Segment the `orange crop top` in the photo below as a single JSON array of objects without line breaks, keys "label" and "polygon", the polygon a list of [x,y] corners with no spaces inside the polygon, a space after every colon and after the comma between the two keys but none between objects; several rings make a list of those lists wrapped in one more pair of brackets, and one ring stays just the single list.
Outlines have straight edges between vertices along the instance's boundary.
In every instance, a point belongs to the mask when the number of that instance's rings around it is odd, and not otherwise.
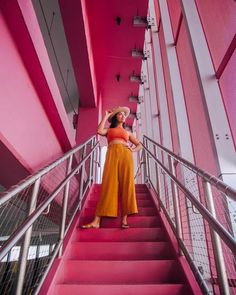
[{"label": "orange crop top", "polygon": [[109,128],[107,134],[108,145],[112,140],[118,139],[121,139],[127,142],[129,138],[129,134],[125,129],[118,127],[114,128]]}]

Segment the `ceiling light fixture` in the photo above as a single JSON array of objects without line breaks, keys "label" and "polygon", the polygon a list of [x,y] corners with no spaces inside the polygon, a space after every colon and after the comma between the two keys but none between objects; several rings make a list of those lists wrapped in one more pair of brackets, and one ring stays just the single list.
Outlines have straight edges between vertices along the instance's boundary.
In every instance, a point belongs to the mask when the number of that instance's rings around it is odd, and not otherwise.
[{"label": "ceiling light fixture", "polygon": [[119,27],[121,23],[121,18],[119,16],[117,17],[116,18],[116,22]]},{"label": "ceiling light fixture", "polygon": [[120,80],[120,74],[117,74],[116,77],[117,82],[121,81]]},{"label": "ceiling light fixture", "polygon": [[134,72],[133,73],[130,77],[130,81],[132,82],[136,82],[140,84],[144,84],[144,82],[142,80],[140,75],[135,75]]},{"label": "ceiling light fixture", "polygon": [[133,19],[133,26],[136,27],[145,27],[147,29],[151,28],[151,26],[148,21],[147,18],[148,17],[142,17],[137,15],[137,17],[136,15]]},{"label": "ceiling light fixture", "polygon": [[148,59],[147,58],[144,54],[143,50],[139,50],[136,48],[132,50],[132,57],[137,58],[142,58],[144,60]]},{"label": "ceiling light fixture", "polygon": [[133,95],[133,94],[132,92],[128,99],[130,102],[135,102],[139,104],[141,104],[143,101],[143,96],[137,96]]}]

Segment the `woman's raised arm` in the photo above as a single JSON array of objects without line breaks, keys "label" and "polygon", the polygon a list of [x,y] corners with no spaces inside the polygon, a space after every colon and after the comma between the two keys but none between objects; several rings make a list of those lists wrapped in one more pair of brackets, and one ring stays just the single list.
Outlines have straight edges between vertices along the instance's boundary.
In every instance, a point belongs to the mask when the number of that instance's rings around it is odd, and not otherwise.
[{"label": "woman's raised arm", "polygon": [[104,116],[102,120],[99,124],[97,129],[97,133],[100,135],[104,136],[107,134],[107,130],[109,129],[105,128],[106,119],[107,120],[111,113],[111,111],[106,111]]}]

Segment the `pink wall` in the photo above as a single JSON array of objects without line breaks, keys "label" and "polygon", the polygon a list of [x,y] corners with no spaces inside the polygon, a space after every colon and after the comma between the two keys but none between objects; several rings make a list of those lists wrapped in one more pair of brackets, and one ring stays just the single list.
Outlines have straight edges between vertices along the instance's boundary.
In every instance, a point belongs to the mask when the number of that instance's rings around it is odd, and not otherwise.
[{"label": "pink wall", "polygon": [[4,21],[1,16],[0,23],[1,39],[5,41],[1,43],[0,65],[1,63],[0,74],[0,79],[1,83],[0,94],[1,105],[0,114],[0,123],[2,136],[9,142],[23,159],[28,163],[28,167],[33,171],[42,166],[45,162],[49,162],[61,153],[62,151],[54,132],[28,74],[17,49]]},{"label": "pink wall", "polygon": [[[161,52],[163,65],[164,73],[165,84],[167,96],[167,100],[169,113],[169,117],[171,129],[172,138],[173,146],[173,151],[178,154],[180,150],[179,147],[179,143],[177,125],[175,111],[171,87],[169,72],[167,60],[164,37],[163,28],[161,23],[159,35],[160,41]],[[163,126],[163,128],[162,132],[165,133],[165,126]]]},{"label": "pink wall", "polygon": [[211,132],[208,127],[207,122],[207,114],[204,109],[204,105],[200,91],[196,73],[195,66],[193,60],[190,46],[186,29],[184,22],[182,23],[179,36],[176,49],[177,49],[177,53],[181,76],[184,93],[187,112],[192,143],[192,146],[195,159],[195,164],[205,170],[213,174],[217,176],[216,165],[214,158],[214,154],[211,142]]},{"label": "pink wall", "polygon": [[[0,183],[7,189],[13,185],[17,183],[22,179],[26,177],[29,173],[27,170],[11,152],[5,144],[5,142],[0,141],[0,163],[1,167],[0,172]],[[0,133],[0,135],[2,141],[2,136]],[[11,177],[8,176],[11,175]]]},{"label": "pink wall", "polygon": [[[1,128],[0,139],[2,147],[0,156],[1,158],[1,164],[8,163],[4,177],[0,179],[0,183],[7,187],[15,183],[15,180],[24,178],[27,172],[31,172],[35,171],[56,158],[63,153],[62,148],[67,143],[60,142],[54,129],[51,122],[52,117],[49,119],[38,93],[39,87],[35,87],[34,81],[35,75],[33,77],[29,75],[29,69],[25,64],[25,60],[28,52],[28,64],[32,63],[30,75],[34,69],[39,75],[37,76],[43,92],[46,86],[45,82],[41,78],[40,72],[37,72],[38,65],[35,61],[28,39],[24,39],[24,35],[25,31],[20,31],[23,27],[21,22],[17,23],[19,10],[16,5],[11,6],[10,4],[17,4],[13,1],[8,1],[6,6],[0,6],[3,12],[0,16],[0,33],[1,37],[0,58],[0,79],[1,83],[0,94],[0,124]],[[13,8],[11,18],[15,17],[15,28],[19,30],[17,37],[17,31],[13,31],[13,36],[11,29],[11,20],[8,13],[10,8]],[[21,40],[20,49],[15,42]],[[44,91],[45,99],[48,99],[47,93]],[[24,58],[22,59],[22,51],[24,51]],[[58,113],[54,113],[56,118]],[[5,19],[7,17],[7,24]],[[7,181],[4,180],[8,177]]]},{"label": "pink wall", "polygon": [[200,17],[202,22],[210,50],[216,70],[221,62],[229,46],[233,39],[235,34],[236,22],[236,8],[235,1],[229,0],[219,0],[215,1],[209,0],[195,0],[198,8]]},{"label": "pink wall", "polygon": [[234,141],[234,143],[236,148],[236,78],[235,74],[236,68],[236,53],[235,50],[227,65],[219,81],[219,85],[220,85],[226,109],[228,116],[229,122],[231,129]]},{"label": "pink wall", "polygon": [[172,28],[174,39],[175,39],[177,32],[180,18],[181,14],[181,9],[179,1],[173,0],[167,0],[169,12],[171,18],[171,22]]},{"label": "pink wall", "polygon": [[[71,146],[75,146],[75,139],[71,131],[71,127],[63,102],[51,65],[49,58],[40,29],[36,15],[31,1],[17,0],[19,4],[19,7],[29,34],[32,41],[35,52],[40,63],[40,68],[41,68],[46,81],[48,90],[51,94],[50,99],[52,101],[52,105],[50,108],[53,108],[58,113],[57,117],[51,113],[48,109],[49,108],[48,104],[43,104],[46,110],[49,117],[52,116],[52,121],[53,125],[56,125],[62,129],[57,131],[56,126],[53,126],[62,145],[67,150]],[[31,78],[33,78],[34,73],[31,71]],[[48,96],[47,100],[49,100]]]},{"label": "pink wall", "polygon": [[77,144],[80,144],[87,140],[90,137],[96,134],[97,134],[97,130],[99,119],[99,108],[80,108],[79,112],[78,123],[78,127],[77,131],[76,140]]},{"label": "pink wall", "polygon": [[222,0],[214,1],[214,6],[211,0],[202,1],[196,0],[200,18],[202,22],[203,27],[208,44],[215,69],[219,78],[219,82],[221,89],[226,110],[235,146],[236,146],[236,85],[235,78],[236,60],[235,56],[236,40],[235,30],[236,26],[236,8],[235,1],[229,0]]},{"label": "pink wall", "polygon": [[96,76],[94,67],[93,54],[90,42],[87,11],[84,1],[70,0],[70,6],[67,0],[59,0],[59,3],[62,17],[65,31],[74,69],[75,75],[77,82],[80,95],[80,107],[96,107],[98,102],[98,88]]}]

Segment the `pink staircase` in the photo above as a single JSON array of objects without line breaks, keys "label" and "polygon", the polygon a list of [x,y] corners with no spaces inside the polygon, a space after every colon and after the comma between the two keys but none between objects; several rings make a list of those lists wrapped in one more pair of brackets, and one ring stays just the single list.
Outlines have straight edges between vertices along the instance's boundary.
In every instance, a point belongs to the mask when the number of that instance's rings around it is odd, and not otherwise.
[{"label": "pink staircase", "polygon": [[[129,217],[128,221],[130,226],[129,229],[120,229],[121,218],[103,218],[100,229],[94,229],[84,230],[76,226],[57,269],[47,294],[55,294],[59,295],[72,294],[105,294],[114,295],[133,294],[137,295],[141,294],[176,295],[184,294],[188,295],[193,294],[202,294],[198,288],[192,288],[188,277],[184,271],[173,248],[168,235],[164,227],[160,216],[150,194],[145,186],[137,185],[136,191],[139,213],[135,216]],[[78,224],[83,224],[92,221],[99,192],[99,186],[95,185],[86,202]]]}]

